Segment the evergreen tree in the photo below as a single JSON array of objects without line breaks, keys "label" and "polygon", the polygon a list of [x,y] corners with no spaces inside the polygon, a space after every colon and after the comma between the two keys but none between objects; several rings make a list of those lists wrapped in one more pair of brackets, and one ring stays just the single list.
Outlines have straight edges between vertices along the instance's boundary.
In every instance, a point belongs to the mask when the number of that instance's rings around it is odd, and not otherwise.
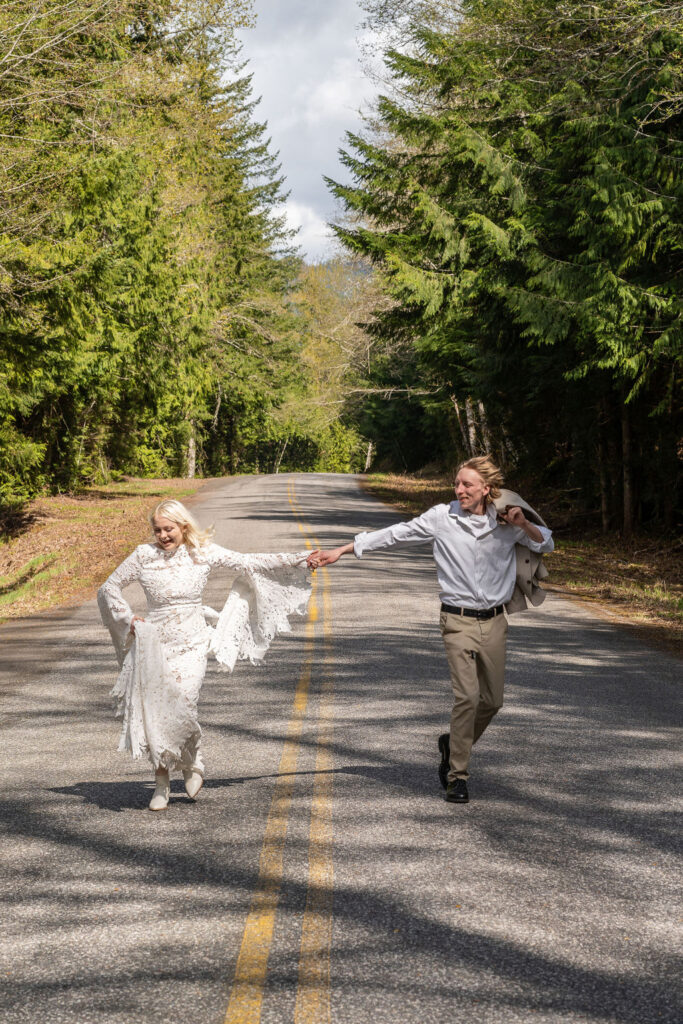
[{"label": "evergreen tree", "polygon": [[[602,508],[604,527],[616,520],[628,532],[635,518],[671,522],[676,432],[673,415],[680,374],[681,7],[632,2],[554,5],[541,0],[450,5],[437,30],[421,19],[431,4],[412,4],[402,24],[403,48],[389,51],[386,60],[396,89],[379,101],[375,131],[364,137],[352,136],[345,160],[355,179],[353,186],[332,186],[361,225],[337,230],[344,243],[380,266],[398,305],[384,318],[384,332],[411,336],[420,375],[441,385],[441,415],[464,453],[492,445],[503,462],[578,495],[586,507]],[[621,467],[620,480],[610,482],[609,465]],[[387,3],[373,5],[375,16],[387,17]],[[634,491],[636,470],[642,489]]]},{"label": "evergreen tree", "polygon": [[326,438],[313,436],[304,414],[307,383],[299,358],[308,329],[291,300],[301,265],[279,211],[283,182],[256,111],[234,32],[251,17],[246,0],[78,0],[62,5],[36,0],[0,7],[0,493],[0,509],[22,501],[43,487],[68,489],[116,471],[152,475],[237,472],[281,465],[283,443],[303,467],[319,463]]}]

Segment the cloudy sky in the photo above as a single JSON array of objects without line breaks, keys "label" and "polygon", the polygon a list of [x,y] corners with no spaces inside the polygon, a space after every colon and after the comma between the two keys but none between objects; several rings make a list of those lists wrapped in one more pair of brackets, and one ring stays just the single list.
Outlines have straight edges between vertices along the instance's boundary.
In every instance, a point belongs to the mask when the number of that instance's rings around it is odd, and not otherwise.
[{"label": "cloudy sky", "polygon": [[344,179],[344,171],[338,160],[338,152],[346,130],[355,130],[360,126],[359,111],[374,96],[374,87],[363,75],[359,62],[358,42],[363,14],[355,0],[254,0],[258,19],[256,27],[242,33],[245,57],[253,74],[254,95],[263,97],[256,116],[268,122],[268,133],[272,139],[271,148],[279,152],[290,195],[286,213],[291,227],[300,227],[299,244],[310,262],[318,261],[331,253],[332,245],[326,222],[335,218],[335,201],[326,188],[321,175]]}]

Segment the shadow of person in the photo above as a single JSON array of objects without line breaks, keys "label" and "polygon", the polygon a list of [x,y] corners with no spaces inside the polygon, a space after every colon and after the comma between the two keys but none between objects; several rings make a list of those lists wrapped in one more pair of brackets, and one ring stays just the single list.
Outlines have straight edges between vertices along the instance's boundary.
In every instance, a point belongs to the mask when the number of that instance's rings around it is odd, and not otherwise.
[{"label": "shadow of person", "polygon": [[[154,781],[148,780],[114,782],[84,781],[68,786],[51,788],[49,791],[56,794],[80,798],[83,803],[105,810],[118,812],[130,810],[146,810],[154,788]],[[328,772],[302,771],[291,773],[272,773],[254,776],[247,776],[216,778],[206,778],[203,789],[208,790],[226,788],[250,783],[275,779],[285,774],[304,777],[319,774],[364,774],[382,781],[380,777],[385,774],[388,785],[393,773],[389,770],[369,765],[367,766],[341,767]],[[185,793],[183,778],[171,778],[171,801],[175,803],[175,797],[191,802]]]},{"label": "shadow of person", "polygon": [[[143,780],[115,782],[84,781],[68,786],[51,788],[50,792],[67,796],[80,798],[83,803],[104,810],[118,812],[134,810],[147,810],[150,799],[154,789],[154,780]],[[185,792],[183,778],[171,778],[171,803],[182,801],[189,803],[193,803]],[[217,779],[205,781],[205,789],[249,780]]]},{"label": "shadow of person", "polygon": [[79,797],[84,803],[96,806],[101,809],[118,812],[129,810],[136,810],[147,809],[154,788],[153,779],[148,782],[136,781],[110,782],[93,782],[85,781],[76,783],[70,786],[52,788],[50,792],[73,797]]}]

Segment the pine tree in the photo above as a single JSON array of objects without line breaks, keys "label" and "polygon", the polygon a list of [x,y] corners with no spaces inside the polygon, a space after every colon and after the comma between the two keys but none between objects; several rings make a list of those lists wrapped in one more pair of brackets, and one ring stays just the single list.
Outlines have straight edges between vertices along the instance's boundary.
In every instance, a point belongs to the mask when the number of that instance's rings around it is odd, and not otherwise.
[{"label": "pine tree", "polygon": [[65,6],[34,0],[29,11],[7,4],[0,11],[0,79],[4,88],[0,114],[0,450],[0,508],[22,501],[44,486],[67,489],[120,472],[154,475],[235,472],[281,465],[283,442],[299,465],[313,465],[322,451],[291,395],[306,393],[299,356],[308,328],[291,301],[301,264],[280,213],[283,181],[251,97],[251,79],[241,60],[235,32],[251,15],[246,0],[77,0]]},{"label": "pine tree", "polygon": [[[333,185],[334,191],[361,221],[355,229],[339,228],[341,240],[382,267],[398,305],[385,320],[385,331],[411,334],[419,372],[440,381],[441,415],[455,438],[454,409],[485,410],[474,425],[475,440],[484,447],[490,423],[498,424],[493,443],[503,463],[516,460],[519,473],[543,471],[545,481],[574,491],[589,508],[602,501],[604,525],[617,517],[627,532],[635,518],[671,521],[671,502],[655,500],[675,471],[674,397],[680,373],[681,9],[646,3],[550,4],[539,0],[465,4],[459,20],[452,5],[437,30],[420,20],[428,4],[412,4],[402,28],[405,47],[387,53],[387,66],[397,88],[378,103],[376,132],[349,138],[352,149],[344,158],[355,179],[352,186]],[[622,474],[618,486],[605,491],[606,466],[618,444]],[[593,470],[599,452],[605,461],[602,474]],[[635,475],[643,484],[640,496],[633,491]]]}]

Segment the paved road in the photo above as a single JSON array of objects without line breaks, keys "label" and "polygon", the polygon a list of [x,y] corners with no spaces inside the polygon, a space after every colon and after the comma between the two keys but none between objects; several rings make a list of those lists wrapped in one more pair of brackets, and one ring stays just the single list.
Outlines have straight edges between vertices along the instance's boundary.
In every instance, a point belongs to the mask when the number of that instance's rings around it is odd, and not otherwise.
[{"label": "paved road", "polygon": [[[188,803],[177,782],[169,812],[153,815],[146,810],[151,788],[148,769],[116,752],[117,731],[107,694],[115,676],[111,649],[94,604],[0,629],[0,661],[3,714],[0,1017],[7,1024],[247,1024],[421,1024],[444,1021],[660,1024],[683,1019],[676,1001],[676,842],[674,797],[678,664],[575,606],[554,598],[512,622],[506,706],[475,753],[469,806],[444,803],[437,781],[436,737],[448,721],[449,689],[440,639],[434,574],[429,553],[414,549],[347,561],[317,576],[312,615],[294,634],[280,639],[262,668],[241,665],[233,677],[212,669],[205,685],[202,716],[209,779],[196,804]],[[333,474],[222,481],[202,491],[197,508],[203,520],[216,521],[219,543],[244,551],[300,549],[306,539],[328,545],[393,521],[392,511],[360,493],[352,479]],[[229,579],[216,577],[208,598],[217,604]]]}]

